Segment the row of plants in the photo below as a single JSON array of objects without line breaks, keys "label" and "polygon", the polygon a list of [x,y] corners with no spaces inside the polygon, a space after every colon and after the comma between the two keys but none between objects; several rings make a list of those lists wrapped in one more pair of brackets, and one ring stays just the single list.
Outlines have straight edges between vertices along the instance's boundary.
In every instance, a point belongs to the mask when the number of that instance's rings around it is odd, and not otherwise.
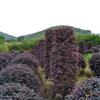
[{"label": "row of plants", "polygon": [[[24,37],[20,37],[16,40],[6,41],[3,36],[0,36],[0,52],[7,52],[13,50],[18,50],[23,51],[21,50],[26,50],[30,49],[38,43],[39,43],[39,40],[43,40],[43,36],[39,38],[34,38],[24,39]],[[87,34],[75,33],[75,37],[78,44],[82,49],[88,49],[89,47],[89,49],[94,46],[96,46],[100,44],[100,35],[94,34]]]},{"label": "row of plants", "polygon": [[21,40],[23,41],[14,40],[8,41],[4,40],[0,42],[0,52],[9,52],[13,50],[15,50],[22,51],[31,49],[31,48],[37,44],[38,44],[39,40],[40,39],[31,39],[27,40]]},{"label": "row of plants", "polygon": [[[1,53],[0,56],[0,91],[1,99],[13,99],[19,99],[24,100],[24,99],[45,100],[44,98],[46,98],[46,100],[89,100],[93,99],[95,100],[99,100],[100,96],[100,89],[100,67],[99,69],[100,61],[100,53],[88,53],[84,55],[84,59],[82,54],[78,52],[78,46],[76,42],[75,41],[73,30],[71,27],[67,26],[63,26],[55,29],[54,28],[45,30],[45,40],[41,41],[38,44],[38,38],[37,42],[33,42],[36,47],[31,51],[20,52],[16,54],[16,51],[15,53],[11,52],[7,53]],[[91,78],[90,77],[88,72],[87,78],[90,78],[86,81],[82,83],[77,84],[78,78],[80,74],[79,74],[81,67],[86,72],[87,68],[91,70],[91,75],[96,77]],[[22,39],[17,41],[20,45],[25,42],[29,41],[31,40]],[[44,75],[40,74],[41,65],[43,65]],[[7,45],[12,45],[9,43],[16,43],[16,41],[9,41],[11,42],[6,42]],[[27,46],[25,43],[25,51]],[[15,48],[17,47],[16,45]],[[11,49],[14,50],[16,49]],[[45,63],[44,61],[45,58]],[[29,97],[31,98],[26,98]]]},{"label": "row of plants", "polygon": [[13,53],[0,53],[0,100],[46,100],[42,98],[41,89],[41,84],[42,86],[39,76],[38,71],[39,65],[37,64],[39,64],[35,56],[27,52],[22,52],[24,53],[20,53],[16,55],[16,52],[15,54]]}]

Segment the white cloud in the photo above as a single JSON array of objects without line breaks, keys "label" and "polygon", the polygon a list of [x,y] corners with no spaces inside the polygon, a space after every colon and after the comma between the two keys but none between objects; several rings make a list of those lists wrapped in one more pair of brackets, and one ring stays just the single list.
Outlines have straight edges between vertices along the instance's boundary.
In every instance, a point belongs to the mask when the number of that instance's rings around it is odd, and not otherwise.
[{"label": "white cloud", "polygon": [[60,25],[69,25],[82,28],[85,29],[89,29],[96,33],[100,32],[100,27],[99,29],[100,23],[100,14],[99,12],[100,8],[99,3],[100,5],[100,0],[0,0],[0,31],[6,32],[10,34],[18,36],[20,35],[32,33],[36,32],[49,27],[51,26]]}]

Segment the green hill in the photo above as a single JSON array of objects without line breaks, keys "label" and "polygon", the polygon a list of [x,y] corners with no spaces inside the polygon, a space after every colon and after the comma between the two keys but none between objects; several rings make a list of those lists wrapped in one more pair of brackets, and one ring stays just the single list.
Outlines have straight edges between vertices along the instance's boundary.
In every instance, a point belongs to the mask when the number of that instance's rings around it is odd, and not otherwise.
[{"label": "green hill", "polygon": [[[39,39],[44,38],[44,32],[45,30],[38,32],[26,35],[20,37],[24,37],[24,39],[30,39],[34,38],[35,39]],[[91,31],[89,30],[85,30],[78,28],[74,28],[73,26],[75,33],[87,34],[91,34]],[[55,28],[60,26],[56,26],[54,27],[49,27],[51,28]]]},{"label": "green hill", "polygon": [[10,40],[15,39],[17,38],[13,36],[6,33],[4,33],[0,31],[0,35],[5,37],[5,40]]},{"label": "green hill", "polygon": [[86,30],[78,28],[74,28],[75,33],[87,34],[91,34],[91,31],[90,30]]},{"label": "green hill", "polygon": [[44,38],[44,31],[39,31],[41,32],[38,32],[26,35],[20,37],[24,37],[24,39],[30,39],[34,38],[35,39],[39,39]]}]

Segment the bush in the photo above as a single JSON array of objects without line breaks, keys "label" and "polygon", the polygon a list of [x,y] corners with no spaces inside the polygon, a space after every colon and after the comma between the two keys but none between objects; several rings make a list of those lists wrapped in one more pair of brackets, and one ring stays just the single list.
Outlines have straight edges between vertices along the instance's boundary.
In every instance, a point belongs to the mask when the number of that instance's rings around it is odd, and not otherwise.
[{"label": "bush", "polygon": [[23,43],[18,41],[12,41],[14,42],[10,42],[8,46],[9,50],[10,51],[15,50],[19,50],[19,51],[23,50],[22,47],[23,47]]},{"label": "bush", "polygon": [[83,68],[82,69],[86,68],[86,63],[84,58],[83,55],[79,54],[81,53],[76,53],[78,57],[79,62],[78,63],[79,68]]},{"label": "bush", "polygon": [[93,54],[94,53],[100,52],[99,48],[95,47],[92,47]]},{"label": "bush", "polygon": [[14,57],[15,57],[21,53],[23,53],[21,51],[13,50],[8,53],[13,56]]},{"label": "bush", "polygon": [[8,52],[9,50],[9,49],[6,43],[2,44],[0,44],[0,52]]},{"label": "bush", "polygon": [[31,49],[34,45],[37,45],[40,39],[35,39],[31,38],[33,39],[24,39],[26,40],[22,41],[22,45],[21,49],[23,50],[27,50]]},{"label": "bush", "polygon": [[100,45],[99,45],[95,47],[92,47],[93,54],[94,53],[100,52]]},{"label": "bush", "polygon": [[22,85],[18,83],[5,83],[2,85],[0,85],[0,100],[2,99],[3,100],[45,100],[43,98],[34,92],[35,91],[29,88],[24,85]]},{"label": "bush", "polygon": [[100,44],[100,35],[92,34],[77,34],[76,32],[76,40],[79,45],[80,49],[78,50],[82,53],[88,52],[86,51],[90,49],[94,46],[96,46]]},{"label": "bush", "polygon": [[46,40],[44,41],[46,41],[45,46],[45,52],[46,50],[45,55],[45,59],[46,57],[45,62],[45,70],[46,78],[50,78],[50,59],[51,53],[50,55],[51,52],[53,39],[53,35],[51,30],[46,30],[45,33]]},{"label": "bush", "polygon": [[39,63],[34,55],[31,54],[27,52],[23,52],[25,53],[22,53],[18,55],[13,59],[11,63],[14,64],[25,64],[29,67],[36,73],[39,73],[37,72],[39,67]]},{"label": "bush", "polygon": [[100,98],[100,78],[94,77],[90,79],[89,79],[84,82],[78,87],[76,87],[73,91],[72,95],[68,96],[67,96],[65,100],[99,100]]},{"label": "bush", "polygon": [[4,68],[9,65],[10,61],[12,60],[12,56],[9,54],[0,53],[0,70]]},{"label": "bush", "polygon": [[13,59],[13,56],[11,54],[7,53],[0,53],[0,56],[3,56],[7,58],[9,62]]},{"label": "bush", "polygon": [[45,40],[40,40],[39,43],[32,48],[31,53],[35,55],[40,63],[41,67],[44,67],[45,65],[45,42],[46,44]]},{"label": "bush", "polygon": [[89,64],[90,62],[90,66],[91,72],[92,70],[95,76],[100,76],[100,52],[98,53],[93,54],[93,57],[90,59]]},{"label": "bush", "polygon": [[[54,83],[54,88],[53,92],[54,96],[56,94],[60,94],[64,96],[65,94],[70,93],[72,89],[74,86],[79,69],[77,65],[78,65],[78,57],[76,53],[78,52],[78,47],[75,42],[74,34],[72,28],[68,26],[62,26],[58,27],[49,29],[46,30],[46,40],[47,38],[46,43],[47,41],[46,46],[47,46],[46,48],[47,58],[49,59],[46,59],[48,64],[46,65],[49,65],[44,67],[48,67],[44,70],[46,70],[46,73],[50,73],[50,74],[49,78],[50,77]],[[48,70],[49,68],[50,70],[50,71]]]},{"label": "bush", "polygon": [[84,58],[86,62],[89,62],[90,58],[91,59],[93,55],[93,53],[86,53],[85,55],[84,53]]},{"label": "bush", "polygon": [[82,54],[84,54],[88,49],[84,41],[83,41],[78,44],[79,46],[79,52]]},{"label": "bush", "polygon": [[25,85],[30,88],[34,89],[35,92],[40,92],[40,87],[41,85],[38,75],[35,75],[31,69],[26,66],[28,65],[24,66],[26,65],[15,64],[17,65],[9,66],[6,68],[2,70],[1,69],[0,76],[0,84],[7,83],[14,83],[12,82],[17,83],[19,83],[23,85]]}]

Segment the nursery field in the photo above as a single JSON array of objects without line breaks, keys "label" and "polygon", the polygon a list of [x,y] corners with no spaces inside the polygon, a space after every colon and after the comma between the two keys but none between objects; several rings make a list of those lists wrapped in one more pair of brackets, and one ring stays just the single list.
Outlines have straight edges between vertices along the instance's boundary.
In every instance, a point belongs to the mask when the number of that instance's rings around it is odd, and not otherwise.
[{"label": "nursery field", "polygon": [[31,37],[26,38],[23,36],[16,38],[18,39],[11,40],[7,40],[2,36],[0,36],[0,100],[100,100],[100,37],[99,35],[91,34],[82,34],[77,32],[70,26],[59,26],[57,27],[52,27],[38,33],[38,35],[35,34],[34,37],[29,38]]}]

